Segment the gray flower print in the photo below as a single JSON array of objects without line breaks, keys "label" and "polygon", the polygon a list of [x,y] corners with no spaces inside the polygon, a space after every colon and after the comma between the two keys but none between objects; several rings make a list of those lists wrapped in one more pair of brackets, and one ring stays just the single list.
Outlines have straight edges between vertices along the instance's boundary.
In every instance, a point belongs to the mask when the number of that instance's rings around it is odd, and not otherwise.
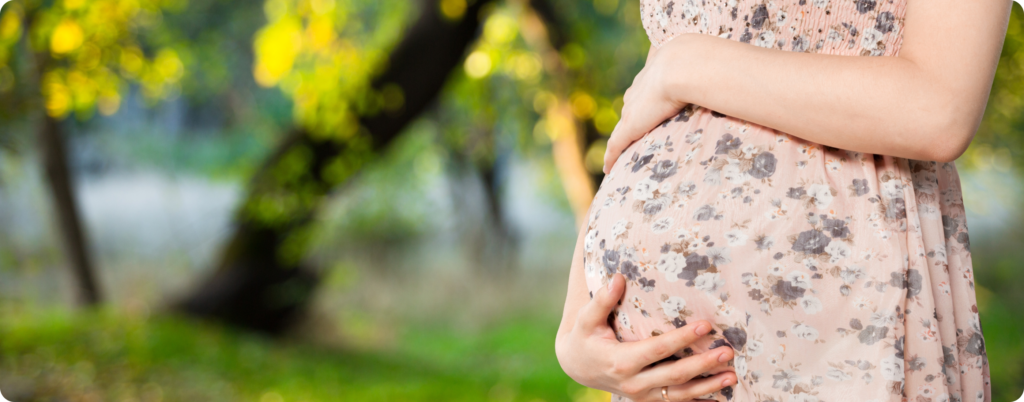
[{"label": "gray flower print", "polygon": [[969,239],[968,232],[962,232],[957,235],[956,240],[964,246],[967,251],[970,251],[970,243]]},{"label": "gray flower print", "polygon": [[639,271],[638,266],[631,261],[626,260],[621,263],[621,271],[624,276],[630,281],[637,280],[641,275]]},{"label": "gray flower print", "polygon": [[757,179],[764,179],[770,177],[775,172],[777,160],[773,154],[769,152],[763,152],[754,157],[752,166],[748,172],[753,177]]},{"label": "gray flower print", "polygon": [[907,366],[909,370],[914,371],[920,371],[924,369],[927,365],[926,360],[921,357],[915,357],[915,358],[907,362]]},{"label": "gray flower print", "polygon": [[715,208],[710,205],[703,205],[694,212],[693,218],[698,221],[706,221],[712,219],[716,214]]},{"label": "gray flower print", "polygon": [[656,163],[652,168],[652,174],[649,178],[660,183],[667,178],[677,173],[677,165],[675,161],[664,159]]},{"label": "gray flower print", "polygon": [[774,239],[770,236],[764,235],[766,236],[761,236],[755,239],[755,243],[758,250],[767,250],[771,248],[774,244]]},{"label": "gray flower print", "polygon": [[942,346],[943,354],[943,366],[948,367],[955,367],[957,364],[955,357],[952,352],[951,348],[947,346]]},{"label": "gray flower print", "polygon": [[769,15],[767,8],[765,4],[759,4],[754,10],[751,19],[751,28],[758,30],[762,29],[764,23],[767,19]]},{"label": "gray flower print", "polygon": [[608,275],[612,275],[617,272],[619,261],[619,253],[616,251],[608,249],[610,250],[606,250],[602,258],[603,265],[604,265],[607,271]]},{"label": "gray flower print", "polygon": [[885,338],[888,332],[888,327],[878,327],[874,325],[869,325],[859,333],[858,338],[860,342],[867,345],[871,345]]},{"label": "gray flower print", "polygon": [[858,11],[862,14],[871,11],[875,8],[876,4],[875,0],[854,0]]},{"label": "gray flower print", "polygon": [[789,392],[795,384],[800,381],[800,377],[792,370],[782,370],[777,374],[773,375],[774,382],[772,387],[780,389],[784,392]]},{"label": "gray flower print", "polygon": [[683,269],[677,276],[680,279],[687,280],[687,286],[693,286],[693,281],[698,275],[700,271],[708,269],[710,266],[710,262],[707,256],[704,256],[694,253],[686,256],[686,265]]},{"label": "gray flower print", "polygon": [[883,33],[883,34],[891,32],[894,28],[895,17],[893,13],[889,11],[885,11],[880,13],[876,17],[876,22],[875,29]]},{"label": "gray flower print", "polygon": [[923,277],[917,269],[908,269],[907,278],[907,289],[908,287],[907,297],[910,298],[916,296],[920,293],[922,289],[922,285]]},{"label": "gray flower print", "polygon": [[638,153],[634,153],[632,159],[633,165],[631,170],[635,173],[648,164],[653,158],[655,154],[647,154],[641,157]]},{"label": "gray flower print", "polygon": [[746,343],[747,337],[746,331],[741,328],[735,327],[730,327],[723,330],[723,335],[726,339],[732,346],[737,351],[741,350]]},{"label": "gray flower print", "polygon": [[656,284],[656,280],[652,279],[644,278],[640,278],[638,282],[639,282],[642,290],[646,292],[650,292],[654,290]]},{"label": "gray flower print", "polygon": [[980,332],[975,332],[970,338],[967,343],[965,347],[965,351],[974,355],[982,355],[985,351],[984,340]]},{"label": "gray flower print", "polygon": [[843,239],[850,235],[850,231],[845,220],[839,219],[833,219],[825,218],[823,221],[823,230],[833,238]]},{"label": "gray flower print", "polygon": [[891,272],[890,275],[891,277],[889,282],[891,286],[902,288],[906,288],[906,281],[905,274],[898,272]]},{"label": "gray flower print", "polygon": [[684,196],[693,195],[696,191],[696,184],[692,181],[685,181],[678,184],[677,194]]},{"label": "gray flower print", "polygon": [[823,253],[825,248],[831,241],[831,239],[819,230],[814,229],[802,232],[798,236],[792,247],[792,250],[809,254],[819,254]]},{"label": "gray flower print", "polygon": [[730,151],[738,149],[742,145],[742,141],[737,137],[733,137],[732,134],[727,133],[722,136],[722,139],[717,141],[715,154],[726,154]]},{"label": "gray flower print", "polygon": [[958,223],[954,219],[947,215],[943,215],[941,216],[943,226],[944,236],[947,239],[951,237],[957,231],[958,227]]},{"label": "gray flower print", "polygon": [[890,219],[901,219],[906,218],[906,207],[904,198],[900,197],[891,199],[888,204],[886,210],[886,217]]},{"label": "gray flower print", "polygon": [[780,280],[772,287],[772,291],[777,295],[781,297],[783,301],[794,301],[803,297],[806,290],[802,287],[794,286],[790,281]]},{"label": "gray flower print", "polygon": [[852,180],[852,188],[856,196],[861,196],[869,193],[870,191],[867,179],[856,179],[856,178]]}]

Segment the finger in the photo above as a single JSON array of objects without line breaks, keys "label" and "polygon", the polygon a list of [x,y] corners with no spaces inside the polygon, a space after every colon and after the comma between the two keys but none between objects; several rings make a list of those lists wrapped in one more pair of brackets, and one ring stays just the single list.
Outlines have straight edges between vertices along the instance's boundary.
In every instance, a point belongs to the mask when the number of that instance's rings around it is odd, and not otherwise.
[{"label": "finger", "polygon": [[700,338],[710,333],[712,326],[707,320],[698,320],[681,327],[662,334],[634,342],[623,344],[622,348],[638,365],[638,370],[651,364],[662,360],[690,345]]},{"label": "finger", "polygon": [[[667,396],[670,401],[688,401],[720,390],[728,386],[734,385],[736,381],[735,373],[724,373],[709,377],[697,379],[681,384],[668,386],[667,391]],[[662,400],[661,386],[653,388],[650,392],[651,396],[650,400]]]},{"label": "finger", "polygon": [[636,86],[636,84],[642,81],[644,77],[645,73],[649,70],[648,69],[646,65],[634,76],[634,79],[631,85]]},{"label": "finger", "polygon": [[624,150],[636,139],[633,135],[634,130],[629,127],[624,114],[608,139],[606,151],[604,158],[604,165],[603,169],[605,174],[609,173],[611,168]]},{"label": "finger", "polygon": [[634,86],[630,86],[632,87],[627,88],[623,95],[623,103],[627,105],[630,101],[632,96],[636,91]]},{"label": "finger", "polygon": [[604,286],[599,289],[593,299],[583,306],[577,318],[576,324],[582,329],[590,329],[602,326],[607,326],[607,318],[611,311],[617,304],[622,295],[625,285],[625,278],[620,274],[616,272],[609,280],[608,286]]},{"label": "finger", "polygon": [[720,364],[714,368],[711,369],[701,375],[712,375],[728,371],[735,372],[735,367],[730,365],[729,366],[729,362],[725,362]]},{"label": "finger", "polygon": [[735,356],[732,349],[728,347],[722,347],[694,355],[666,364],[659,364],[641,371],[634,379],[643,387],[659,387],[669,385],[685,383],[699,377],[703,373],[711,370],[723,363],[727,362]]}]

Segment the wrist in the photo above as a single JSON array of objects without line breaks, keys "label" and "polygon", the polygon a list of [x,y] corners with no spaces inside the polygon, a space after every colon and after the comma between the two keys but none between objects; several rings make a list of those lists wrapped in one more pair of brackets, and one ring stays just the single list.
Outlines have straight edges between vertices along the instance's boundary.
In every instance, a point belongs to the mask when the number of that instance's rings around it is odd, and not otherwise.
[{"label": "wrist", "polygon": [[706,34],[694,33],[688,33],[677,36],[664,45],[660,50],[664,52],[666,71],[664,79],[666,91],[666,97],[680,108],[688,104],[697,102],[701,82],[705,79],[703,75],[705,62],[709,54],[706,50],[709,41],[717,38]]}]

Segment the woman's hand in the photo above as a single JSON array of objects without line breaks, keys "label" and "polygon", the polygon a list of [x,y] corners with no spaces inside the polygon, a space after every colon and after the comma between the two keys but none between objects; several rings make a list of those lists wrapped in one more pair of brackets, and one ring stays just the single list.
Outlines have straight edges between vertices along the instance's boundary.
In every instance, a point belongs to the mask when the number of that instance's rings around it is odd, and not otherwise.
[{"label": "woman's hand", "polygon": [[678,114],[687,103],[683,97],[687,92],[684,83],[693,70],[692,65],[698,58],[692,55],[699,54],[696,50],[697,46],[708,35],[698,34],[683,34],[672,39],[657,49],[653,49],[643,69],[636,75],[632,84],[626,91],[623,98],[624,103],[620,119],[609,138],[604,159],[603,171],[607,175],[621,153],[631,144],[642,137],[667,119]]},{"label": "woman's hand", "polygon": [[[625,280],[621,274],[614,274],[608,287],[604,287],[580,310],[570,331],[560,334],[556,340],[556,353],[563,370],[576,381],[588,387],[603,390],[629,398],[636,402],[663,401],[662,386],[668,386],[668,396],[671,401],[688,401],[736,383],[736,375],[727,364],[735,355],[730,347],[722,347],[674,361],[651,365],[674,354],[710,332],[710,323],[700,320],[660,335],[635,342],[620,343],[606,320],[625,289]],[[703,373],[716,374],[706,378],[696,378]]]}]

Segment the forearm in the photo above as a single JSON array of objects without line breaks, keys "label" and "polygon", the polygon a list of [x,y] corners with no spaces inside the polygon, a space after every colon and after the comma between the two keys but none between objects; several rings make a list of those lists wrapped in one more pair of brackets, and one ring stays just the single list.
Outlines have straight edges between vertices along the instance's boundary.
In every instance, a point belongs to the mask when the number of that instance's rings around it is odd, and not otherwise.
[{"label": "forearm", "polygon": [[584,241],[587,231],[586,224],[579,231],[577,242],[571,262],[566,299],[564,307],[563,314],[558,331],[559,338],[570,330],[576,319],[578,312],[590,299],[589,292],[586,285],[583,260],[584,252]]},{"label": "forearm", "polygon": [[846,56],[791,52],[763,48],[710,35],[694,34],[677,38],[692,41],[673,49],[691,52],[678,59],[693,60],[688,72],[671,85],[681,102],[696,104],[721,113],[775,129],[806,140],[842,149],[923,160],[955,159],[965,148],[978,124],[975,120],[964,122],[962,116],[981,115],[980,111],[969,109],[980,102],[976,99],[967,99],[969,94],[957,94],[934,75],[906,58],[892,57]]}]

